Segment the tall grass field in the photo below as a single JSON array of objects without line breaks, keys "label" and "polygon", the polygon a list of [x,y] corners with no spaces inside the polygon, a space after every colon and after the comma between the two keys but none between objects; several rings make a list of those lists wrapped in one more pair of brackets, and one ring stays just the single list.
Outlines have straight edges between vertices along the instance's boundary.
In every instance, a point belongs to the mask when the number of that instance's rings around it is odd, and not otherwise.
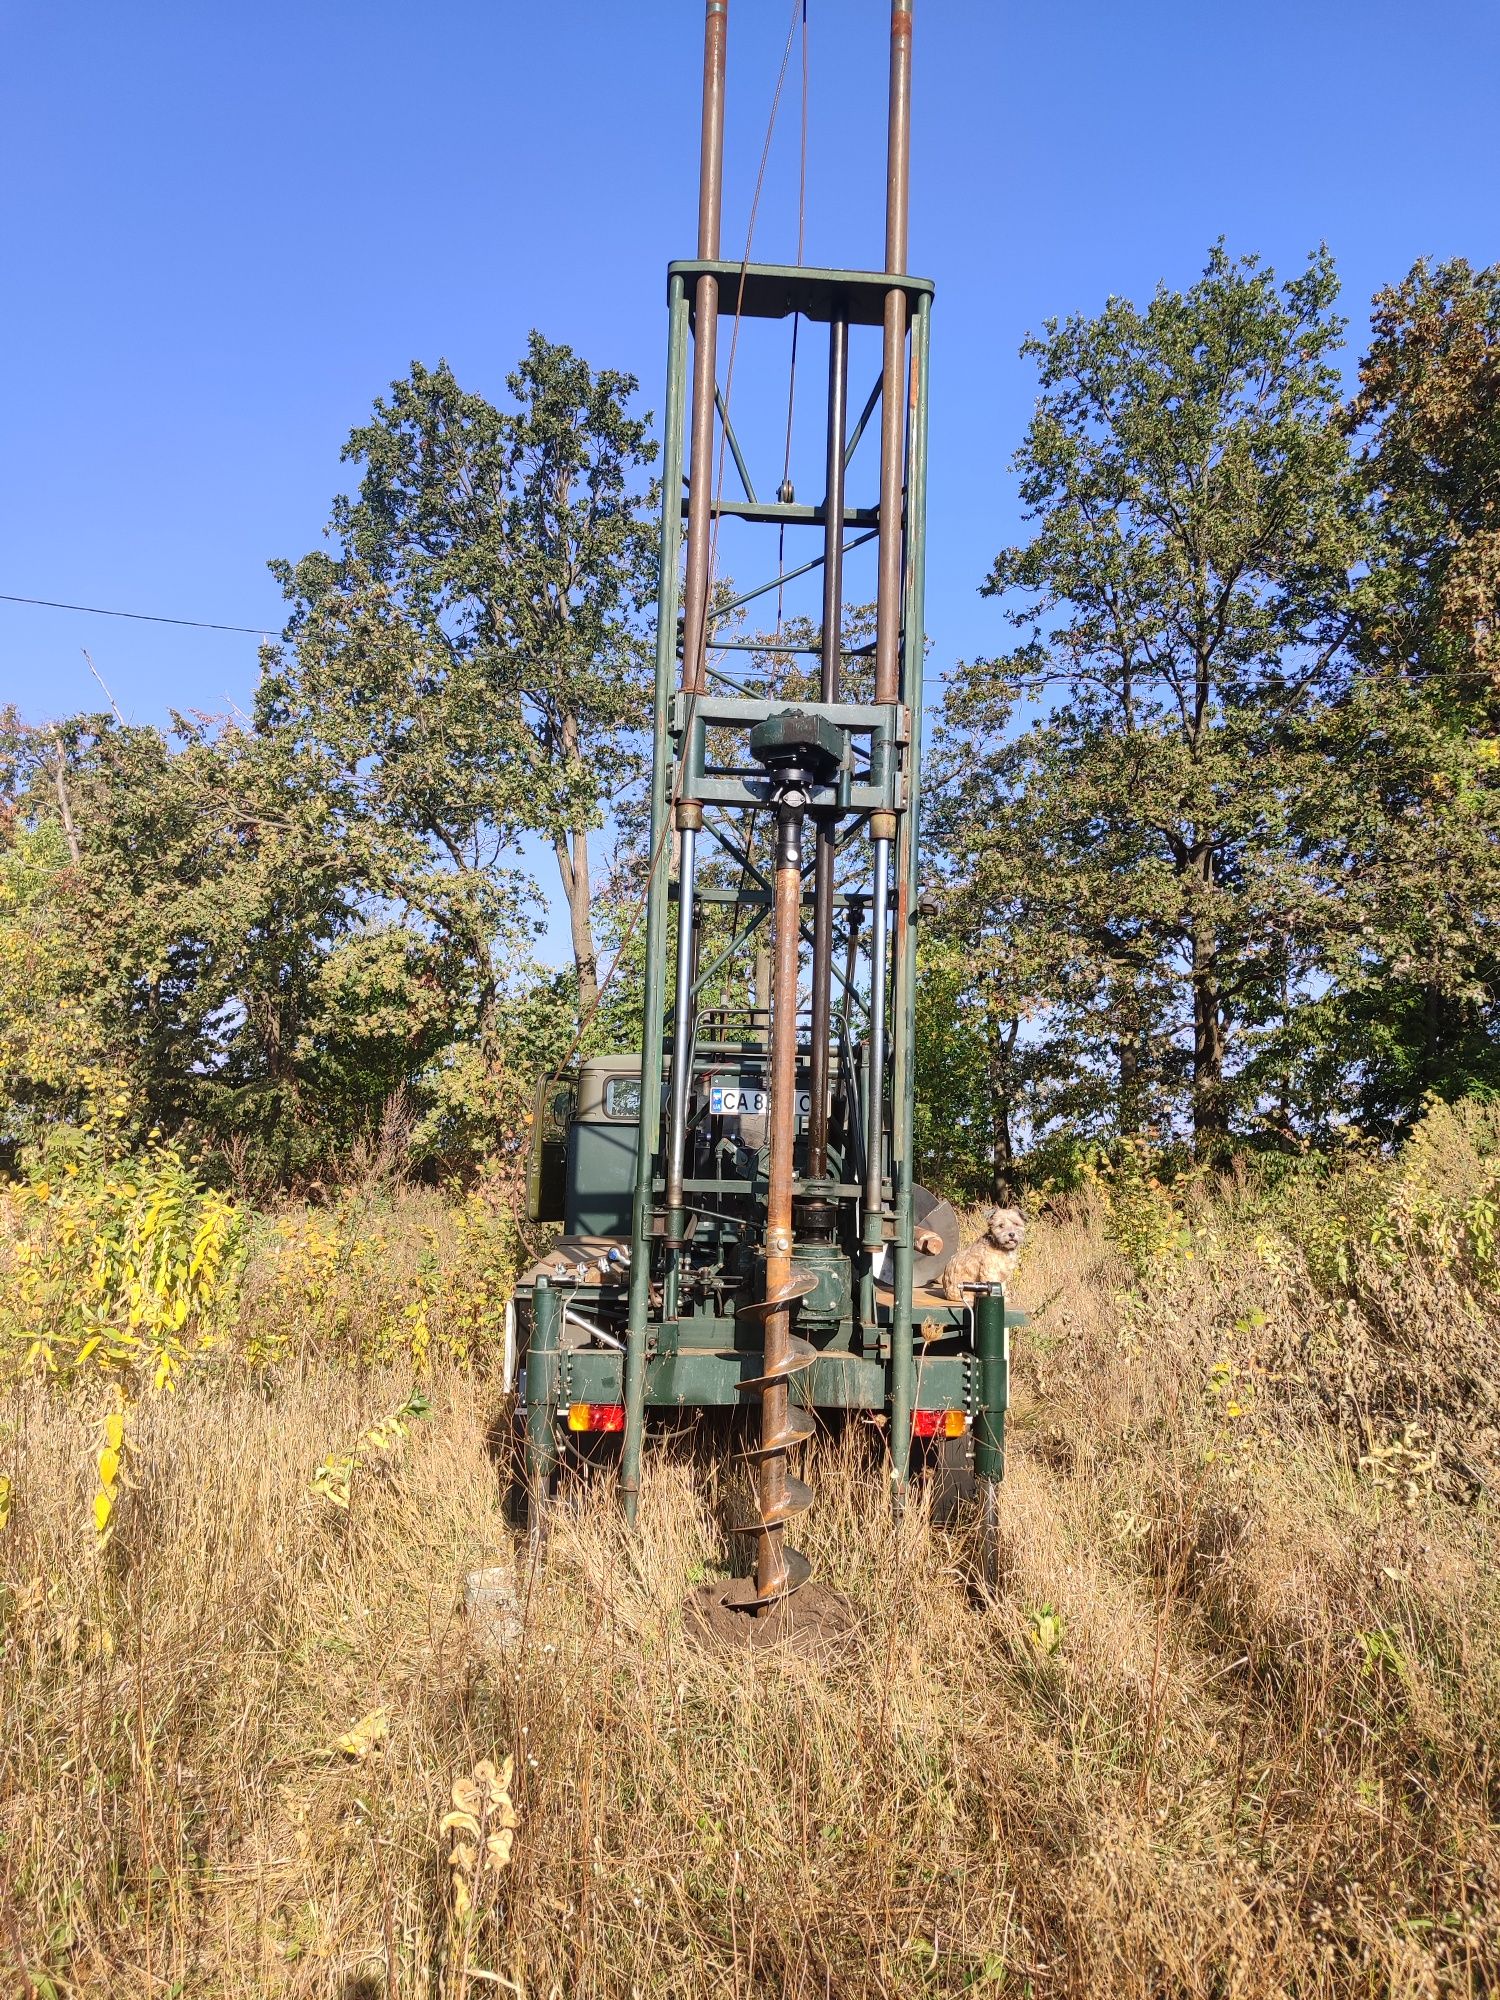
[{"label": "tall grass field", "polygon": [[[683,1435],[650,1451],[638,1529],[622,1525],[607,1477],[564,1486],[542,1555],[507,1524],[510,1430],[498,1372],[504,1302],[523,1249],[499,1195],[352,1188],[318,1206],[254,1213],[169,1154],[76,1164],[0,1197],[0,1991],[17,1995],[430,2000],[483,1996],[1033,1996],[1033,2000],[1482,1995],[1500,1988],[1500,1587],[1493,1544],[1500,1485],[1500,1111],[1434,1107],[1400,1157],[1171,1181],[1140,1148],[1038,1211],[1015,1291],[1031,1322],[1018,1336],[998,1589],[985,1589],[973,1524],[938,1525],[924,1490],[894,1519],[873,1427],[813,1447],[805,1551],[857,1611],[857,1637],[830,1661],[704,1652],[684,1630],[684,1598],[727,1566],[719,1456]],[[515,1621],[467,1618],[464,1578],[484,1567],[509,1577]]]}]

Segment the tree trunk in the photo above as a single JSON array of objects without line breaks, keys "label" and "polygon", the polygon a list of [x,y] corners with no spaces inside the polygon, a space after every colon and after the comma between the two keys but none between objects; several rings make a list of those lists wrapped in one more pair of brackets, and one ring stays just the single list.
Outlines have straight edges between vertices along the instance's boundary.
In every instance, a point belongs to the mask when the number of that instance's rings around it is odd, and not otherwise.
[{"label": "tree trunk", "polygon": [[597,1008],[599,997],[596,953],[592,931],[590,874],[587,830],[579,827],[566,836],[559,834],[553,841],[563,887],[568,904],[572,946],[579,986],[580,1019],[585,1023]]},{"label": "tree trunk", "polygon": [[1229,1127],[1223,1080],[1225,1041],[1221,987],[1218,975],[1217,944],[1210,921],[1197,898],[1206,898],[1213,890],[1213,853],[1210,847],[1196,843],[1190,861],[1193,902],[1190,919],[1191,974],[1193,1024],[1192,1112],[1195,1154],[1210,1159],[1224,1152]]},{"label": "tree trunk", "polygon": [[1131,979],[1128,984],[1111,982],[1110,995],[1113,1016],[1118,1026],[1116,1046],[1117,1078],[1116,1124],[1121,1136],[1132,1136],[1141,1129],[1143,1076],[1141,1008],[1137,980]]},{"label": "tree trunk", "polygon": [[54,733],[53,739],[56,751],[56,761],[54,779],[60,814],[72,864],[78,866],[81,856],[80,845],[72,813],[66,778],[66,757],[60,733]]},{"label": "tree trunk", "polygon": [[1208,1157],[1220,1152],[1229,1127],[1223,1087],[1224,1040],[1221,998],[1217,979],[1212,973],[1195,971],[1193,977],[1194,1028],[1192,1104],[1195,1152]]},{"label": "tree trunk", "polygon": [[991,1015],[989,1039],[989,1072],[991,1100],[993,1104],[992,1147],[992,1191],[997,1199],[1010,1199],[1015,1192],[1015,1158],[1012,1119],[1014,1084],[1012,1062],[1021,1020],[1017,1017],[1007,1022],[1003,1034],[999,1032],[995,1019]]}]

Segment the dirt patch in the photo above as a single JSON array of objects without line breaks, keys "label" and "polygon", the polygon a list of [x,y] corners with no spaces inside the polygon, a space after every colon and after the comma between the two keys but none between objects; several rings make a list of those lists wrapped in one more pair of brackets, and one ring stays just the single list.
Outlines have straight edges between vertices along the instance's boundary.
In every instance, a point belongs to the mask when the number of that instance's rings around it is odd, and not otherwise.
[{"label": "dirt patch", "polygon": [[798,1657],[825,1663],[847,1655],[857,1642],[860,1628],[856,1613],[847,1600],[826,1586],[812,1581],[759,1615],[729,1608],[722,1601],[727,1584],[722,1580],[698,1586],[686,1601],[684,1616],[686,1633],[706,1648],[759,1651],[785,1650]]}]

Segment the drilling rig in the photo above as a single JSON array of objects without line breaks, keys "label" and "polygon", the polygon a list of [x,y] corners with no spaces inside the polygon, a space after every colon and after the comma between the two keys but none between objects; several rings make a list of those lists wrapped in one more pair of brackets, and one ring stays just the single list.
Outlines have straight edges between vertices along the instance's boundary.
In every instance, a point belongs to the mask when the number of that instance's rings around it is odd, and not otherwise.
[{"label": "drilling rig", "polygon": [[[517,1290],[518,1427],[534,1520],[542,1516],[559,1469],[617,1432],[621,1501],[634,1521],[648,1418],[654,1413],[746,1409],[756,1500],[738,1530],[750,1559],[722,1600],[752,1619],[785,1602],[810,1573],[787,1533],[815,1500],[801,1463],[825,1416],[862,1411],[882,1429],[895,1503],[924,1459],[978,1471],[990,1501],[1003,1465],[1009,1327],[1019,1319],[996,1290],[950,1300],[934,1286],[959,1240],[956,1214],[913,1182],[929,341],[933,283],[906,270],[913,0],[891,5],[884,265],[876,271],[724,260],[721,233],[728,0],[706,0],[697,257],[668,267],[668,346],[641,1049],[587,1060],[537,1092],[527,1201],[533,1221],[562,1223],[561,1241],[523,1275]],[[815,501],[798,502],[790,474],[764,499],[731,418],[731,376],[755,366],[753,334],[788,324],[826,347]],[[874,573],[872,630],[851,641],[848,584],[856,558]],[[851,369],[866,352],[874,383],[851,423]],[[792,585],[807,591],[813,611],[789,626],[779,612]],[[762,549],[776,572],[741,588],[742,564]],[[746,620],[774,601],[776,628],[747,635]],[[731,585],[718,541],[726,528],[739,537]]]}]

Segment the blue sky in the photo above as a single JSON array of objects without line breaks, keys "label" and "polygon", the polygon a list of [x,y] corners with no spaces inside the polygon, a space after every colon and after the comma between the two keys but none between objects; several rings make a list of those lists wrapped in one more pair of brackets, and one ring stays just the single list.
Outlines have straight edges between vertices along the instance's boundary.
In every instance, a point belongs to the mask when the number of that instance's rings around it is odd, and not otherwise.
[{"label": "blue sky", "polygon": [[[449,358],[463,383],[497,397],[532,325],[642,379],[644,402],[659,410],[664,359],[664,265],[694,249],[701,0],[574,0],[571,6],[471,0],[257,0],[250,6],[0,0],[6,60],[0,87],[0,355],[0,591],[277,629],[281,604],[265,562],[313,547],[341,482],[338,448],[379,391],[413,359]],[[1500,257],[1500,154],[1495,143],[1500,10],[1491,0],[1269,0],[1257,6],[916,0],[912,267],[935,278],[928,613],[937,666],[999,643],[999,615],[975,594],[992,555],[1019,526],[1009,462],[1034,393],[1017,345],[1042,319],[1193,279],[1215,236],[1290,270],[1322,239],[1337,255],[1356,349],[1371,292],[1422,254]],[[97,704],[84,646],[133,720],[249,702],[256,641],[0,604],[0,694],[35,719]],[[884,0],[809,0],[808,261],[879,265],[887,18]],[[726,254],[740,254],[790,0],[731,0]],[[793,59],[753,247],[767,261],[794,257],[800,72]],[[737,420],[779,475],[781,378],[756,399],[747,362]]]}]

